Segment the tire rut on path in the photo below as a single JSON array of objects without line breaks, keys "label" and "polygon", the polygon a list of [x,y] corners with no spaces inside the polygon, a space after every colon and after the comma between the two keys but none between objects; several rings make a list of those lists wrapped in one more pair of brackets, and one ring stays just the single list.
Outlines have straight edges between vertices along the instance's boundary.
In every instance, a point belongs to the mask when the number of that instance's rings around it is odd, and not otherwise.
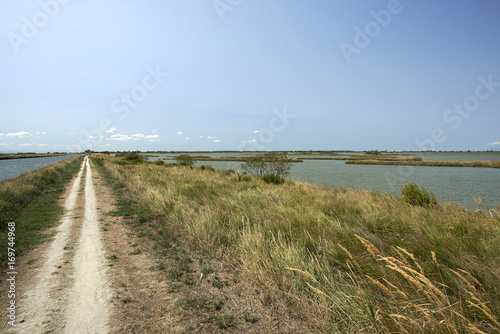
[{"label": "tire rut on path", "polygon": [[[21,321],[12,332],[25,333],[108,333],[109,300],[111,293],[108,282],[106,278],[105,255],[101,240],[96,203],[96,198],[92,182],[92,174],[88,157],[85,157],[80,170],[72,186],[69,194],[65,202],[65,208],[67,212],[61,220],[61,224],[57,227],[54,238],[47,250],[40,268],[35,274],[36,278],[32,287],[24,293],[20,301]],[[78,198],[78,192],[86,170],[84,197],[84,215],[79,238],[75,245],[69,237],[73,229],[76,229],[74,212]],[[75,253],[71,260],[73,264],[68,268],[70,281],[69,286],[62,281],[66,278],[59,273],[64,256],[69,252],[65,250],[75,248]]]}]

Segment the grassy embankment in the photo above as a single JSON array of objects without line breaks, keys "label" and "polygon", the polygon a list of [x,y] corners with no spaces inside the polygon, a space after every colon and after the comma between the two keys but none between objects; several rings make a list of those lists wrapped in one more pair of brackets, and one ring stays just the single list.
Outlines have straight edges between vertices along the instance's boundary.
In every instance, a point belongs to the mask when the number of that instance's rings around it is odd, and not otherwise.
[{"label": "grassy embankment", "polygon": [[14,159],[29,158],[49,157],[53,156],[57,156],[66,155],[66,153],[20,153],[16,154],[0,154],[0,160]]},{"label": "grassy embankment", "polygon": [[7,226],[8,222],[15,222],[15,244],[16,256],[20,255],[37,245],[49,239],[51,235],[43,234],[44,230],[55,225],[64,212],[64,208],[59,205],[58,200],[64,189],[65,184],[79,169],[82,160],[81,156],[68,159],[38,170],[24,174],[14,179],[4,181],[0,183],[0,267],[4,268],[7,259],[8,231]]},{"label": "grassy embankment", "polygon": [[[265,184],[260,177],[252,176],[245,181],[233,174],[223,171],[146,163],[123,165],[116,164],[117,158],[103,156],[101,162],[117,182],[130,190],[134,197],[150,217],[161,217],[161,224],[151,224],[144,217],[138,225],[145,234],[153,234],[152,229],[172,229],[183,235],[196,250],[221,259],[249,278],[267,293],[266,302],[282,302],[319,332],[414,333],[489,333],[499,331],[500,297],[500,210],[483,208],[483,212],[467,212],[445,203],[426,207],[411,206],[402,200],[368,192],[326,188],[290,181],[282,185]],[[160,239],[163,232],[155,234]]]}]

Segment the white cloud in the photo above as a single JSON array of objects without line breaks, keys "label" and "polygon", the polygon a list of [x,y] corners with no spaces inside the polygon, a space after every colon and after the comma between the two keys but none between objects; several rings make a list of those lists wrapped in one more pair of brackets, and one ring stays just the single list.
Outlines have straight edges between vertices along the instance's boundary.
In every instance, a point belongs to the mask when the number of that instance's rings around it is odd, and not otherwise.
[{"label": "white cloud", "polygon": [[189,137],[185,137],[185,140],[190,140],[190,138]]},{"label": "white cloud", "polygon": [[15,146],[22,147],[29,147],[33,146],[33,145],[29,143],[25,143],[23,144],[19,144]]},{"label": "white cloud", "polygon": [[158,132],[160,130],[156,129],[152,131],[153,133],[153,134]]},{"label": "white cloud", "polygon": [[255,130],[253,131],[251,132],[253,133],[259,133],[259,130]]},{"label": "white cloud", "polygon": [[0,143],[0,146],[6,146],[9,144],[4,143]]},{"label": "white cloud", "polygon": [[215,140],[212,142],[216,143],[220,143],[222,141],[218,140]]},{"label": "white cloud", "polygon": [[68,135],[75,135],[78,133],[76,132],[67,132]]},{"label": "white cloud", "polygon": [[177,135],[181,135],[184,133],[182,131],[178,131],[177,134]]},{"label": "white cloud", "polygon": [[16,137],[23,138],[25,136],[32,136],[29,132],[25,131],[20,131],[22,132],[9,133],[6,135],[4,136],[9,137]]},{"label": "white cloud", "polygon": [[48,144],[38,144],[37,147],[44,147],[48,146]]},{"label": "white cloud", "polygon": [[115,134],[108,138],[108,140],[114,140],[123,141],[135,139],[127,135]]},{"label": "white cloud", "polygon": [[128,135],[117,134],[113,134],[110,138],[106,138],[109,140],[116,140],[120,141],[133,140],[140,140],[144,139],[153,140],[157,140],[158,137],[159,139],[159,135],[146,135],[139,133],[138,134],[134,134],[130,136]]},{"label": "white cloud", "polygon": [[113,127],[111,128],[110,129],[105,132],[107,133],[112,133],[117,131],[117,129]]},{"label": "white cloud", "polygon": [[135,134],[131,136],[137,139],[154,139],[159,138],[159,135],[149,135],[139,134]]},{"label": "white cloud", "polygon": [[486,144],[488,146],[495,146],[500,145],[500,141],[496,141],[498,142],[494,142]]}]

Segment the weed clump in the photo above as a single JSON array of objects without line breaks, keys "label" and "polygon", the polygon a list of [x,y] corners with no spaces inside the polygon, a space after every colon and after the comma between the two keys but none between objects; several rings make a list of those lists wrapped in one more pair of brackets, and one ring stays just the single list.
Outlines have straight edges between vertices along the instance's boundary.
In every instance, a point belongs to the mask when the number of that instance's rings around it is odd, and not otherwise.
[{"label": "weed clump", "polygon": [[271,174],[267,174],[262,176],[262,179],[267,183],[279,184],[283,184],[285,181],[286,180],[282,177],[277,175]]},{"label": "weed clump", "polygon": [[432,191],[429,191],[423,187],[419,187],[416,183],[412,182],[408,182],[402,187],[401,192],[403,199],[409,204],[415,206],[421,206],[434,205],[438,203]]}]

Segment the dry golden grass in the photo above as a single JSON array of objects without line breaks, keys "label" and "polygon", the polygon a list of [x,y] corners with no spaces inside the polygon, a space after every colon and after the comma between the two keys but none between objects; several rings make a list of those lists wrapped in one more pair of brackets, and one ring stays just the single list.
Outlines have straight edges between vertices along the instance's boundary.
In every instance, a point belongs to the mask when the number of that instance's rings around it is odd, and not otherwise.
[{"label": "dry golden grass", "polygon": [[500,332],[498,317],[500,309],[500,220],[498,216],[464,211],[447,204],[424,208],[408,206],[404,201],[368,192],[326,188],[290,181],[282,185],[270,185],[253,175],[250,182],[239,182],[235,174],[185,167],[169,167],[146,164],[127,166],[113,164],[113,157],[105,157],[105,165],[115,178],[133,192],[138,200],[156,214],[165,216],[171,225],[189,238],[194,249],[217,257],[251,279],[272,297],[289,300],[294,313],[298,314],[319,332],[355,332],[380,333],[384,332],[433,333]]}]

